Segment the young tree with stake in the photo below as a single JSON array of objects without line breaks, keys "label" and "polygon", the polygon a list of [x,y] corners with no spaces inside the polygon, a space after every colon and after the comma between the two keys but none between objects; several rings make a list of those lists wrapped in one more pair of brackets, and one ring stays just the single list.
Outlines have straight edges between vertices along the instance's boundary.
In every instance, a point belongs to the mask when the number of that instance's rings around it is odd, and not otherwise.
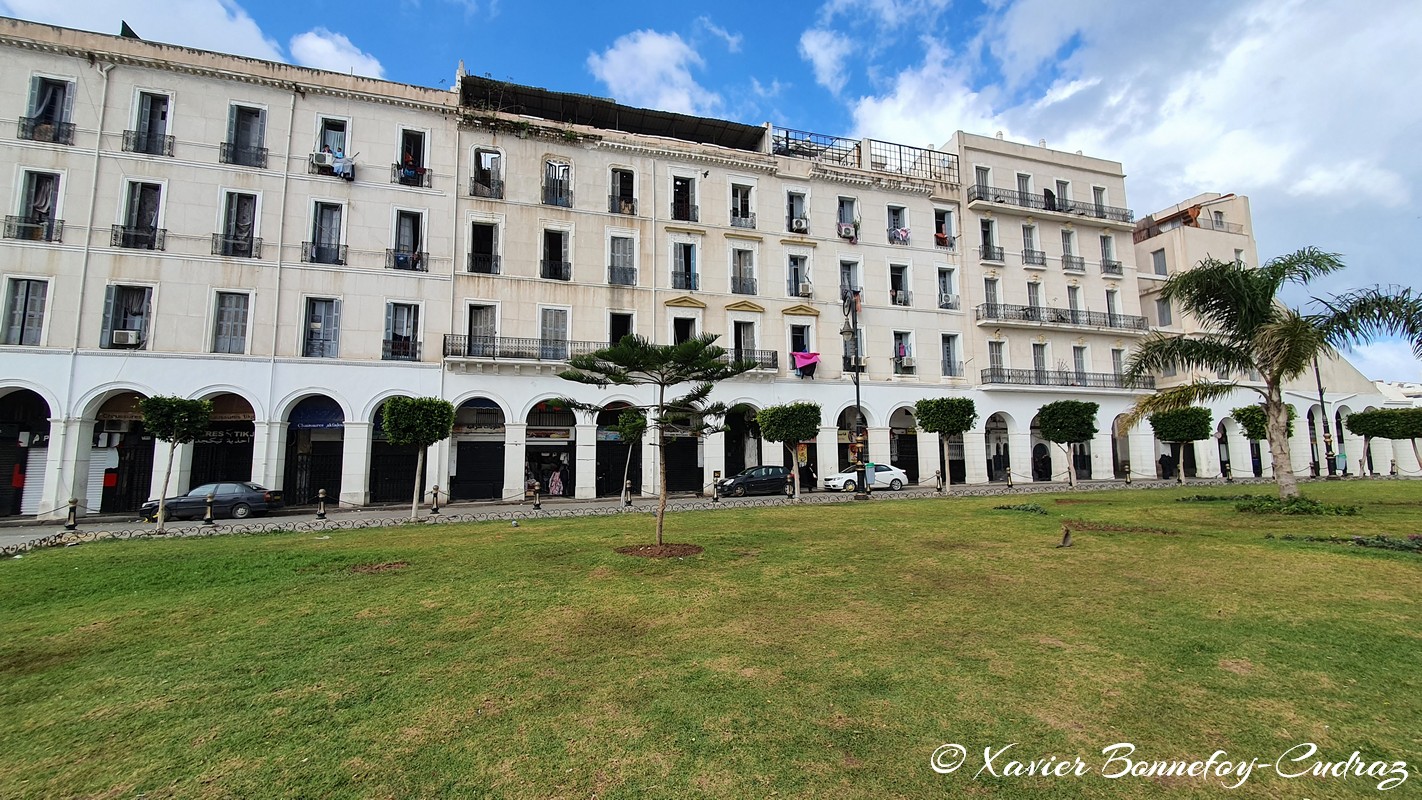
[{"label": "young tree with stake", "polygon": [[821,418],[821,408],[817,403],[801,402],[769,407],[758,412],[756,416],[763,438],[769,441],[782,443],[791,456],[794,499],[799,500],[801,488],[795,445],[803,441],[816,438]]},{"label": "young tree with stake", "polygon": [[140,400],[140,406],[145,431],[154,437],[169,444],[168,457],[156,515],[156,530],[161,533],[165,530],[166,514],[166,502],[176,445],[190,443],[207,431],[212,410],[212,402],[205,400],[192,400],[174,396],[155,396]]},{"label": "young tree with stake", "polygon": [[427,448],[451,435],[456,411],[452,404],[440,398],[428,397],[414,398],[395,396],[386,400],[382,408],[382,426],[390,443],[402,446],[414,446],[418,453],[410,520],[416,520],[420,501],[420,487]]}]

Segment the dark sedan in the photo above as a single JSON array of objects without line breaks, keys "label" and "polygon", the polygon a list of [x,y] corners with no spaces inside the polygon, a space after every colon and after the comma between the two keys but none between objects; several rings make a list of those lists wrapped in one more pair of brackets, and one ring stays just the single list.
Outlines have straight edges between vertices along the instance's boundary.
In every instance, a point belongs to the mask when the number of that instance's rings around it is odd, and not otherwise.
[{"label": "dark sedan", "polygon": [[722,495],[743,496],[750,494],[776,494],[784,492],[790,472],[784,466],[757,466],[751,467],[736,475],[722,480],[719,485],[719,491]]},{"label": "dark sedan", "polygon": [[[282,508],[284,504],[281,492],[269,490],[257,484],[249,482],[221,482],[202,485],[192,489],[187,495],[165,499],[165,514],[168,519],[203,518],[205,514],[206,499],[209,494],[213,495],[213,517],[227,517],[241,519]],[[155,521],[158,513],[159,500],[149,500],[140,507],[140,514],[146,521]]]}]

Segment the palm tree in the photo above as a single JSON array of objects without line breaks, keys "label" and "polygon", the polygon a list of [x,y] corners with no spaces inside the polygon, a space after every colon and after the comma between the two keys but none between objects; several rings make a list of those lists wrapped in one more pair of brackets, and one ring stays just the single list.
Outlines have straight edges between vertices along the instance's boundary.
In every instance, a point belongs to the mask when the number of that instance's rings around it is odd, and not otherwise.
[{"label": "palm tree", "polygon": [[1333,355],[1337,348],[1367,342],[1380,335],[1401,334],[1412,340],[1414,353],[1422,359],[1422,302],[1409,288],[1386,291],[1376,287],[1314,301],[1315,309],[1309,313],[1283,305],[1276,295],[1287,282],[1300,285],[1345,268],[1340,256],[1309,247],[1272,259],[1259,268],[1207,258],[1196,267],[1173,275],[1163,285],[1160,296],[1200,321],[1205,333],[1189,336],[1152,333],[1133,354],[1125,368],[1128,382],[1171,368],[1208,371],[1219,375],[1257,372],[1264,386],[1241,385],[1233,381],[1200,379],[1140,398],[1125,420],[1127,428],[1153,412],[1179,409],[1225,397],[1241,387],[1261,394],[1272,464],[1282,500],[1300,494],[1291,466],[1287,436],[1287,407],[1282,398],[1283,385],[1307,371],[1318,357]]}]

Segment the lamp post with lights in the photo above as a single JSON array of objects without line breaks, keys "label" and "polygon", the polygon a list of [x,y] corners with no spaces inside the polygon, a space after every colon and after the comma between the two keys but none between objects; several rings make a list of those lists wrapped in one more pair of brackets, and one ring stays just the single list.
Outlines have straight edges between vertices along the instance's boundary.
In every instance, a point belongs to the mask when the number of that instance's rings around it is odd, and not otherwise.
[{"label": "lamp post with lights", "polygon": [[[848,356],[851,360],[848,366],[851,372],[855,390],[855,418],[851,432],[851,443],[860,444],[859,431],[863,422],[860,387],[860,374],[862,367],[858,333],[858,310],[860,293],[858,289],[848,289],[844,294],[843,302],[844,322],[840,332],[844,339]],[[856,469],[857,477],[855,499],[867,499],[868,486],[863,451],[864,447],[855,448],[859,455]]]}]

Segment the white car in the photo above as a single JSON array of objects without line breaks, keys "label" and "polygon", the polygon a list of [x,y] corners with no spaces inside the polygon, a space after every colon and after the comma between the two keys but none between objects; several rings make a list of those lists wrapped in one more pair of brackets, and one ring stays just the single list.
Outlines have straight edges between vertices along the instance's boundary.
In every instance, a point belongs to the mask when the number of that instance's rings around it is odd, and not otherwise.
[{"label": "white car", "polygon": [[[909,482],[905,471],[891,465],[881,464],[874,464],[875,474],[873,484],[874,490],[883,489],[900,490]],[[831,491],[856,491],[858,487],[859,473],[856,468],[851,470],[827,477],[824,481],[825,489]]]}]

